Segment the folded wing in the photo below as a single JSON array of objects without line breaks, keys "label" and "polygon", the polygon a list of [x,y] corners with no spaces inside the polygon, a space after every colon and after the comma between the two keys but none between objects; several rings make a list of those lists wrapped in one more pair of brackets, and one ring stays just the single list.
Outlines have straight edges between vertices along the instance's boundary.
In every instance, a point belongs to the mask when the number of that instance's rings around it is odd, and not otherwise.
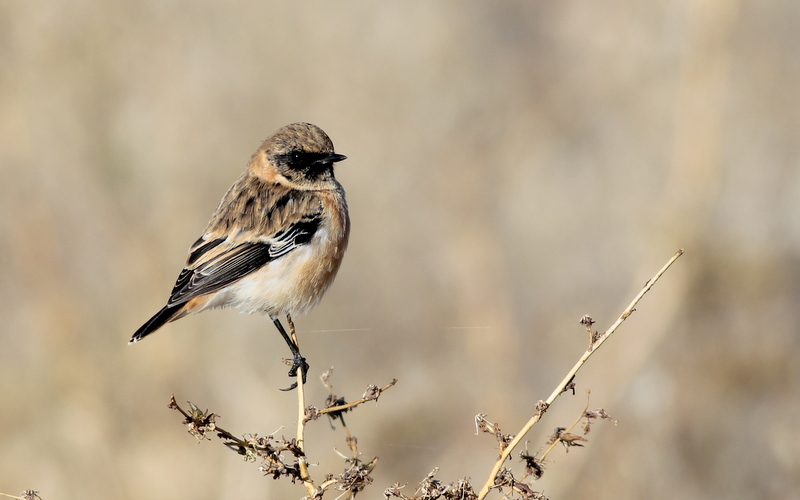
[{"label": "folded wing", "polygon": [[259,269],[270,262],[288,254],[309,242],[319,228],[321,220],[321,212],[292,224],[272,237],[264,240],[252,242],[231,243],[223,239],[200,239],[191,249],[187,264],[178,277],[168,302],[168,306],[182,304],[194,298],[217,291]]}]

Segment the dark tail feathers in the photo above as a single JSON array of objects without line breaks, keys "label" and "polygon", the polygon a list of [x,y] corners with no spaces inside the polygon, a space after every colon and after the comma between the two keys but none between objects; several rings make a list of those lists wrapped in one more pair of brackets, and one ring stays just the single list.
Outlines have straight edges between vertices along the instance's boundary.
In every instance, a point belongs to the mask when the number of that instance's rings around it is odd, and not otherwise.
[{"label": "dark tail feathers", "polygon": [[134,333],[129,342],[131,344],[138,342],[151,333],[155,331],[174,318],[180,310],[180,306],[165,306]]}]

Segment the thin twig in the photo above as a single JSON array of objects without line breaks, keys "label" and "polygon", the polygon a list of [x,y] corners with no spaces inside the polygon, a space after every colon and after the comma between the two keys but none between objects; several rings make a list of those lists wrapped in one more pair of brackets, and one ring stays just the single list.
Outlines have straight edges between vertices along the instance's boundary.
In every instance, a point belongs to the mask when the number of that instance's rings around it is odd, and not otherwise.
[{"label": "thin twig", "polygon": [[26,490],[21,496],[17,496],[3,493],[0,492],[0,496],[2,496],[19,500],[23,500],[42,499],[39,495],[37,490]]},{"label": "thin twig", "polygon": [[376,401],[379,395],[384,391],[393,386],[397,383],[397,379],[393,379],[389,384],[377,389],[377,395],[367,395],[356,401],[336,406],[328,407],[318,411],[319,415],[347,410],[354,407],[370,401]]},{"label": "thin twig", "polygon": [[[216,425],[214,421],[212,431],[221,438],[234,442],[238,446],[245,448],[247,447],[247,442],[238,438],[229,432]],[[175,409],[181,413],[185,418],[185,424],[193,423],[197,420],[196,416],[182,409],[178,404],[173,393],[168,408]],[[191,407],[193,412],[200,410],[190,402],[188,402]],[[202,414],[205,418],[207,412],[202,412]]]},{"label": "thin twig", "polygon": [[656,274],[653,278],[649,280],[638,294],[615,322],[601,335],[590,346],[547,399],[538,403],[536,412],[517,434],[507,447],[503,449],[499,458],[493,467],[487,480],[478,494],[477,500],[483,500],[487,495],[503,465],[516,446],[520,443],[529,430],[538,422],[549,407],[566,389],[582,366],[588,359],[616,330],[634,311],[637,304],[674,262],[683,254],[684,250],[680,249]]},{"label": "thin twig", "polygon": [[[579,424],[584,417],[589,407],[589,395],[591,391],[587,390],[587,399],[586,406],[574,423],[564,430],[564,433],[568,433]],[[553,443],[544,451],[539,460],[543,462],[551,450],[560,442],[561,442],[562,438],[560,436],[553,440]]]},{"label": "thin twig", "polygon": [[[309,498],[315,498],[317,492],[314,483],[309,474],[307,461],[305,456],[304,439],[304,431],[306,420],[304,385],[304,371],[301,365],[297,371],[298,418],[297,421],[297,446],[301,453],[298,455],[298,462],[301,478],[307,491]],[[290,337],[299,351],[299,345],[294,324],[290,315],[287,313],[287,320],[290,330]]]}]

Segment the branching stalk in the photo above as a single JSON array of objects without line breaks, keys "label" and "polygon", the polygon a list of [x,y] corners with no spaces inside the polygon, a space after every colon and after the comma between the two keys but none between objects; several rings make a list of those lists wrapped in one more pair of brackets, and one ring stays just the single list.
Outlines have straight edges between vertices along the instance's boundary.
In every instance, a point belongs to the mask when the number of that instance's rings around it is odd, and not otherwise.
[{"label": "branching stalk", "polygon": [[534,425],[538,422],[549,407],[567,388],[586,361],[617,329],[635,310],[635,307],[641,299],[676,260],[683,254],[684,250],[680,249],[646,284],[615,322],[601,335],[597,337],[547,399],[539,402],[535,413],[516,435],[512,441],[502,450],[500,456],[494,465],[487,480],[478,494],[477,500],[484,500],[490,489],[495,484],[495,480],[503,465],[513,451]]}]

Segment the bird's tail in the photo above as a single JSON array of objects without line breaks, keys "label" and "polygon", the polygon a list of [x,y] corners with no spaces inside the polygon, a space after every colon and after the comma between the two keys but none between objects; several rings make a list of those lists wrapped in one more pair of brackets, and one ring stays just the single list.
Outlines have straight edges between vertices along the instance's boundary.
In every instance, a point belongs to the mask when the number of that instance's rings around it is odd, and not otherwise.
[{"label": "bird's tail", "polygon": [[138,342],[151,333],[155,331],[168,322],[178,317],[182,309],[180,305],[175,305],[171,306],[165,306],[134,333],[129,342],[131,344]]}]

